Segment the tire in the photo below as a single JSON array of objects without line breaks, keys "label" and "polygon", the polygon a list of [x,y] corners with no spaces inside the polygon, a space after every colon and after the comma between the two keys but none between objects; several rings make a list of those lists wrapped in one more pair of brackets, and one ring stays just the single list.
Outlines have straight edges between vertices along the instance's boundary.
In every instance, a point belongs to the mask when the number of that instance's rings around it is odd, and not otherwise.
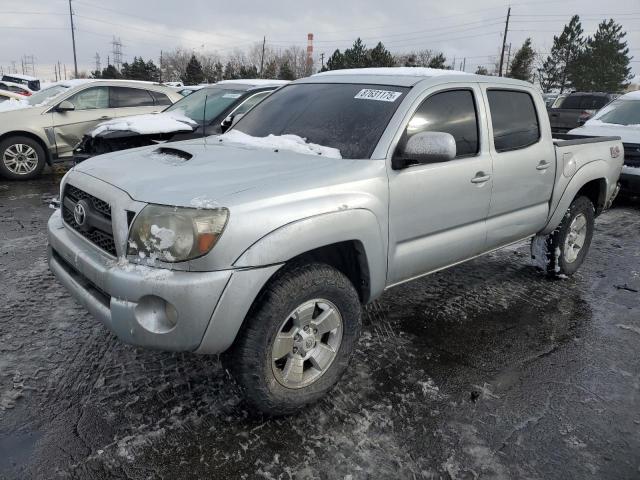
[{"label": "tire", "polygon": [[579,196],[573,201],[556,230],[546,237],[535,237],[532,246],[532,257],[541,256],[545,264],[544,268],[549,276],[554,277],[571,276],[578,270],[588,253],[593,236],[595,212],[593,204],[587,197]]},{"label": "tire", "polygon": [[22,136],[10,137],[0,142],[0,175],[8,179],[15,180],[27,180],[37,177],[42,171],[46,162],[46,155],[44,150],[40,144],[31,138]]},{"label": "tire", "polygon": [[[357,292],[347,277],[337,270],[325,264],[311,263],[286,267],[274,277],[256,300],[233,346],[222,355],[222,361],[245,393],[246,400],[252,409],[271,415],[283,415],[293,413],[324,396],[339,380],[346,369],[361,330],[361,306]],[[306,324],[310,326],[307,333],[302,327]]]}]

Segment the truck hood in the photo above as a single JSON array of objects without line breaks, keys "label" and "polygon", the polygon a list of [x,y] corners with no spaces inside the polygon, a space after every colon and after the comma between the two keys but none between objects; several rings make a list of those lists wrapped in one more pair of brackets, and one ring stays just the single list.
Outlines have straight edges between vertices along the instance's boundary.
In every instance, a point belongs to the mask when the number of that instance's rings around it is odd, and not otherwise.
[{"label": "truck hood", "polygon": [[144,147],[94,157],[74,167],[73,171],[89,175],[108,183],[124,191],[137,201],[179,206],[198,206],[218,204],[227,197],[240,192],[280,185],[289,192],[310,188],[316,188],[339,182],[347,172],[361,170],[363,161],[329,158],[324,156],[220,144],[215,136],[209,138]]},{"label": "truck hood", "polygon": [[570,134],[596,136],[617,136],[621,137],[623,143],[631,143],[640,144],[640,125],[622,125],[606,123],[603,123],[596,120],[590,120],[585,125],[572,130],[568,132]]}]

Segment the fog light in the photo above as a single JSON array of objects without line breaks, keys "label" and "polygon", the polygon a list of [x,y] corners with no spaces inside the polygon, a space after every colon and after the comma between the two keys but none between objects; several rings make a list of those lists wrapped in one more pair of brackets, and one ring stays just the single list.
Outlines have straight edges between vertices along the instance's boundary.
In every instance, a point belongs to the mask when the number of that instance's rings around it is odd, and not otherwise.
[{"label": "fog light", "polygon": [[178,314],[174,306],[170,303],[159,297],[151,295],[143,297],[135,308],[135,317],[139,324],[146,330],[152,333],[161,334],[168,333],[176,326]]}]

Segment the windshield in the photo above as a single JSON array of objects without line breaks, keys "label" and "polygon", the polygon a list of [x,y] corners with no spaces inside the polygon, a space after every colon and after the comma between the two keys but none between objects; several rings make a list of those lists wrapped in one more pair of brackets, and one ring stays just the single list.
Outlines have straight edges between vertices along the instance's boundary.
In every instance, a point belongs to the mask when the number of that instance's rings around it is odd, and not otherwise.
[{"label": "windshield", "polygon": [[606,123],[624,125],[640,125],[640,100],[616,100],[609,105],[606,110],[594,119]]},{"label": "windshield", "polygon": [[262,101],[237,123],[234,129],[255,137],[277,136],[291,134],[304,138],[307,142],[338,149],[343,158],[352,159],[370,158],[383,132],[409,88],[404,87],[356,84],[296,84],[284,87]]},{"label": "windshield", "polygon": [[[204,117],[206,122],[210,122],[240,98],[245,92],[242,90],[238,90],[215,88],[208,88],[195,91],[167,108],[165,111],[180,111],[189,118],[200,123]],[[206,116],[205,113],[205,97],[206,99]]]},{"label": "windshield", "polygon": [[34,106],[42,104],[66,91],[69,87],[61,85],[56,85],[45,89],[33,94],[27,98],[29,105]]}]

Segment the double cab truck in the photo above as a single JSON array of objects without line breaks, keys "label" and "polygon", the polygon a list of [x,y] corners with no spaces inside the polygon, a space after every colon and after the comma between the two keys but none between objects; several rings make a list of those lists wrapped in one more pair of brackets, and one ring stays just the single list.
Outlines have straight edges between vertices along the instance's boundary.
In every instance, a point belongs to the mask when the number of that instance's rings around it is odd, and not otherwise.
[{"label": "double cab truck", "polygon": [[594,230],[594,220],[613,200],[623,162],[623,144],[615,137],[553,141],[542,95],[529,82],[417,68],[348,70],[324,73],[293,82],[267,97],[224,134],[96,156],[72,168],[61,181],[61,206],[48,221],[49,267],[71,294],[120,339],[136,346],[219,355],[244,391],[251,407],[270,414],[290,414],[328,393],[344,372],[361,330],[361,307],[393,287],[525,239],[534,238],[532,252],[550,276],[573,275],[586,258]]}]

